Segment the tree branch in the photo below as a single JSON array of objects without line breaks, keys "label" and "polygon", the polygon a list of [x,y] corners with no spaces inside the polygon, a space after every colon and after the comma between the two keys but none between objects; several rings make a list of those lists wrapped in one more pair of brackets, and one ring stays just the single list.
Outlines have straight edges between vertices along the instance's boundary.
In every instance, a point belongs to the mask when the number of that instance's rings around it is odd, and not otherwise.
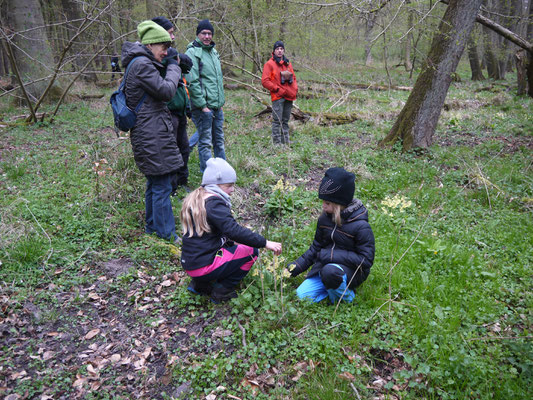
[{"label": "tree branch", "polygon": [[[476,21],[481,24],[492,30],[518,46],[524,49],[533,54],[533,44],[529,42],[515,33],[488,18],[478,14],[476,18]],[[440,0],[441,3],[448,5],[450,1],[446,0]]]}]

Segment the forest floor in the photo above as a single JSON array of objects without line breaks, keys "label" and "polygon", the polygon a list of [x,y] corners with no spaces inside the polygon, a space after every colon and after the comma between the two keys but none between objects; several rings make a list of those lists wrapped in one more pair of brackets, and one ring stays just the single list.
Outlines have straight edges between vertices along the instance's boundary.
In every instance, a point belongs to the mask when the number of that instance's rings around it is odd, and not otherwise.
[{"label": "forest floor", "polygon": [[[55,124],[3,126],[0,131],[0,395],[7,399],[230,399],[273,398],[281,399],[528,398],[533,382],[531,267],[533,175],[531,157],[533,147],[532,100],[516,97],[507,89],[473,95],[470,83],[461,83],[452,88],[430,151],[422,155],[377,148],[376,143],[390,128],[408,93],[359,91],[337,111],[341,113],[358,112],[360,119],[350,124],[330,126],[293,123],[291,148],[273,148],[269,138],[269,117],[252,118],[262,109],[242,91],[230,91],[225,109],[227,155],[240,177],[233,201],[236,219],[285,245],[282,258],[264,253],[243,283],[239,298],[220,306],[187,291],[188,279],[179,266],[180,247],[142,233],[144,179],[135,168],[127,138],[115,136],[106,99],[69,103]],[[315,191],[326,167],[342,165],[357,174],[356,195],[367,205],[376,240],[377,256],[369,279],[358,290],[355,304],[311,304],[298,301],[293,292],[304,276],[286,281],[278,271],[310,246],[320,208]],[[330,96],[325,100],[300,100],[300,108],[324,113],[336,100]],[[191,159],[191,186],[199,183],[198,160],[195,152]],[[185,191],[172,199],[176,217]],[[5,104],[6,116],[21,114],[21,110]]]}]

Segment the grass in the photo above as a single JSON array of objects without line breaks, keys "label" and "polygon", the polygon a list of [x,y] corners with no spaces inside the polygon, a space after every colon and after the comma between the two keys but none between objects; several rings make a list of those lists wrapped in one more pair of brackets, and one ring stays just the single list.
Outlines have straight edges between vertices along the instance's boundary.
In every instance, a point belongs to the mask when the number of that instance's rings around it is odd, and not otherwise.
[{"label": "grass", "polygon": [[[273,240],[283,241],[284,251],[279,260],[264,252],[243,283],[239,298],[221,307],[190,294],[178,261],[181,249],[143,233],[143,177],[135,167],[128,138],[117,138],[111,127],[112,117],[105,100],[66,105],[55,123],[4,128],[0,133],[0,299],[1,395],[102,398],[204,398],[211,393],[219,398],[311,399],[378,398],[430,399],[529,398],[533,381],[531,268],[533,175],[531,170],[532,100],[513,96],[513,84],[495,85],[496,91],[477,91],[485,84],[465,82],[452,85],[430,153],[424,157],[376,148],[408,96],[407,92],[354,91],[334,112],[356,112],[361,118],[349,125],[322,127],[310,123],[293,125],[291,147],[281,149],[270,146],[269,119],[251,118],[263,108],[243,91],[227,92],[225,131],[227,156],[238,172],[238,187],[233,200],[236,217]],[[368,280],[360,287],[352,305],[310,304],[296,300],[295,289],[304,278],[282,279],[279,268],[298,257],[311,243],[320,207],[315,191],[325,169],[339,164],[357,174],[356,195],[367,205],[376,240],[376,259]],[[333,91],[326,100],[297,100],[301,109],[324,113],[338,98]],[[191,186],[200,184],[197,152],[190,159]],[[377,71],[360,68],[360,81],[371,81]],[[184,192],[172,199],[177,217]],[[395,70],[393,79],[408,85],[406,75]],[[5,106],[6,119],[22,110]]]}]

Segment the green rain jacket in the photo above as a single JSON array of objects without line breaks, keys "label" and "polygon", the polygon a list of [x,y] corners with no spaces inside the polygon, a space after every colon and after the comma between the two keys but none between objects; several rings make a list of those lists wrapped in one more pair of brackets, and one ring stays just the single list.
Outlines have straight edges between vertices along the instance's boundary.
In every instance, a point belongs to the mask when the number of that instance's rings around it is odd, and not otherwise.
[{"label": "green rain jacket", "polygon": [[188,45],[186,53],[193,61],[193,66],[190,71],[186,76],[192,108],[201,109],[205,107],[212,109],[219,109],[224,105],[225,101],[222,72],[219,54],[216,50],[214,42],[206,46],[197,39]]}]

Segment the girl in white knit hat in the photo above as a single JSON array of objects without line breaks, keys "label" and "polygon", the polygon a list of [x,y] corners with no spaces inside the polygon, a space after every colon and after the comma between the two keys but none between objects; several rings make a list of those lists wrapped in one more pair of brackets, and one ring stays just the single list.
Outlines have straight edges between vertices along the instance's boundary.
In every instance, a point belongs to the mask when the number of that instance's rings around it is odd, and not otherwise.
[{"label": "girl in white knit hat", "polygon": [[236,176],[235,170],[223,158],[212,158],[207,161],[201,186],[192,192],[184,199],[180,215],[183,231],[182,255],[181,262],[183,268],[192,279],[188,288],[191,292],[210,296],[213,302],[218,303],[237,297],[235,288],[248,272],[258,257],[259,248],[266,248],[279,255],[282,249],[281,243],[269,241],[262,236],[238,224],[232,216],[230,195],[233,193]]}]

